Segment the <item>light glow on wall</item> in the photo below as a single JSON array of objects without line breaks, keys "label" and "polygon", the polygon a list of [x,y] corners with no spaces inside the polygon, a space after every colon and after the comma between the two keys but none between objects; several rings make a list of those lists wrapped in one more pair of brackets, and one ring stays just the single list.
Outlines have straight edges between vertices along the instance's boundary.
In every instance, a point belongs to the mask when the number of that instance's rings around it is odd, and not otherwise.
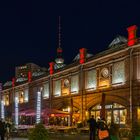
[{"label": "light glow on wall", "polygon": [[37,102],[36,115],[36,123],[40,123],[41,119],[41,92],[39,90],[37,93]]},{"label": "light glow on wall", "polygon": [[140,122],[140,107],[138,107],[137,110],[137,114],[139,122]]},{"label": "light glow on wall", "polygon": [[108,88],[109,86],[109,80],[103,80],[105,81],[100,81],[99,84],[99,88]]},{"label": "light glow on wall", "polygon": [[4,119],[5,119],[5,114],[4,105],[4,101],[1,101],[1,118]]},{"label": "light glow on wall", "polygon": [[19,121],[19,107],[18,103],[19,103],[18,97],[15,97],[15,125],[18,126],[18,121],[19,123],[18,119]]}]

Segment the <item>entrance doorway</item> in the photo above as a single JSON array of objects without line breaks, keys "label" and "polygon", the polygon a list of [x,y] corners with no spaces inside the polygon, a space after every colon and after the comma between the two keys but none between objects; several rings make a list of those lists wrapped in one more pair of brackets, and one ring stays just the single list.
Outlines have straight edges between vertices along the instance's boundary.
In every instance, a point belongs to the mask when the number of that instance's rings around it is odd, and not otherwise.
[{"label": "entrance doorway", "polygon": [[[126,121],[127,111],[125,107],[126,106],[119,105],[121,104],[114,103],[113,104],[105,105],[105,118],[107,122],[107,124],[110,124],[112,122],[116,124],[126,124]],[[99,104],[97,105],[92,108],[91,109],[91,115],[94,115],[97,121],[99,117],[100,119],[100,115],[101,107]]]}]

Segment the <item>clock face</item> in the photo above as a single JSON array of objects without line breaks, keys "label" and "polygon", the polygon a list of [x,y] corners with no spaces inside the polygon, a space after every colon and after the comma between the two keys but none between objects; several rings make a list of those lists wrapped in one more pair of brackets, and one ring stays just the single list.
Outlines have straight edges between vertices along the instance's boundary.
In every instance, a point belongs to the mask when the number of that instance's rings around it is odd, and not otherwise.
[{"label": "clock face", "polygon": [[69,87],[69,81],[70,80],[66,79],[64,81],[64,87],[67,88]]},{"label": "clock face", "polygon": [[105,78],[107,78],[109,76],[109,72],[108,68],[103,68],[101,71],[101,75]]}]

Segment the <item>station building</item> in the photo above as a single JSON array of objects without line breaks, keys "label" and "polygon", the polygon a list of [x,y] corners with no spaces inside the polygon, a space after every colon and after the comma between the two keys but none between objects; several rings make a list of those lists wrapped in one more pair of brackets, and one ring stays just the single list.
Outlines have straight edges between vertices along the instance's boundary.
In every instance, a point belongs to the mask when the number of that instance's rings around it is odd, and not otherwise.
[{"label": "station building", "polygon": [[62,56],[62,49],[59,45],[57,49],[57,57],[54,62],[49,63],[50,68],[43,69],[34,64],[27,64],[17,67],[15,77],[10,81],[4,83],[1,93],[1,118],[12,118],[16,125],[26,124],[31,125],[41,121],[47,125],[55,124],[58,125],[67,125],[69,126],[74,125],[79,122],[86,124],[87,119],[93,114],[97,120],[100,117],[105,117],[108,124],[112,122],[120,125],[131,125],[140,122],[140,41],[136,34],[138,26],[134,25],[127,28],[128,33],[128,37],[118,36],[111,42],[106,50],[95,55],[89,54],[86,48],[81,48],[71,64],[65,66]]}]

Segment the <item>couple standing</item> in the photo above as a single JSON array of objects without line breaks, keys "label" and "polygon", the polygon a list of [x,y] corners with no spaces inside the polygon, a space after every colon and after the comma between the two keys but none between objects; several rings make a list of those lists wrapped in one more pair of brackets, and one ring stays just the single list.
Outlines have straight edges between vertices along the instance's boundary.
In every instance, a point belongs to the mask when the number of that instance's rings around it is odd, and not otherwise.
[{"label": "couple standing", "polygon": [[[98,121],[97,123],[93,115],[91,117],[87,122],[89,123],[90,135],[90,140],[95,140],[96,135],[96,131],[98,135],[98,139],[101,140],[110,140],[108,128],[104,120],[105,119],[98,120]],[[106,137],[100,135],[105,135],[100,133],[102,131],[103,133],[104,129],[107,133],[108,131],[108,136]]]}]

